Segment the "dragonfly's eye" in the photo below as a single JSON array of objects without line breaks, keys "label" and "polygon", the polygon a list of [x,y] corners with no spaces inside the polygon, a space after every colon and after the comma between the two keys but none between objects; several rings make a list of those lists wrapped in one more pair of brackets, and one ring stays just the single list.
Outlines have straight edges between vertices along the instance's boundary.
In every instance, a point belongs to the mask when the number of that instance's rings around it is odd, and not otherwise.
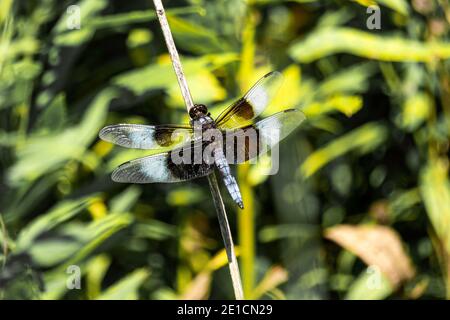
[{"label": "dragonfly's eye", "polygon": [[201,117],[202,116],[206,115],[208,111],[206,106],[201,104],[196,104],[189,112],[190,117],[195,120]]},{"label": "dragonfly's eye", "polygon": [[204,115],[206,115],[208,111],[206,106],[201,104],[197,105],[198,107],[199,112],[200,112]]},{"label": "dragonfly's eye", "polygon": [[196,112],[197,114],[196,109],[196,107],[195,106],[189,110],[189,114],[190,118],[194,120],[197,119]]}]

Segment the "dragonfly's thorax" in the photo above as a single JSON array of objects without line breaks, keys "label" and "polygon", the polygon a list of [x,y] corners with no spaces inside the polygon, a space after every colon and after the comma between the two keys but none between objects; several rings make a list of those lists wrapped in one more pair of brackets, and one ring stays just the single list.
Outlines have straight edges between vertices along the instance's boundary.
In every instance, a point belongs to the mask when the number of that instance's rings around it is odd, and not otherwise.
[{"label": "dragonfly's thorax", "polygon": [[191,119],[191,125],[194,129],[194,134],[197,138],[201,137],[206,140],[211,141],[211,142],[215,140],[212,136],[216,134],[211,134],[211,129],[216,129],[216,124],[212,118],[211,118],[206,106],[201,104],[196,104],[189,112]]},{"label": "dragonfly's thorax", "polygon": [[194,129],[194,134],[197,138],[201,136],[204,141],[209,141],[211,142],[215,140],[215,136],[219,133],[216,129],[216,124],[214,120],[208,115],[205,115],[192,122],[191,120],[191,124]]}]

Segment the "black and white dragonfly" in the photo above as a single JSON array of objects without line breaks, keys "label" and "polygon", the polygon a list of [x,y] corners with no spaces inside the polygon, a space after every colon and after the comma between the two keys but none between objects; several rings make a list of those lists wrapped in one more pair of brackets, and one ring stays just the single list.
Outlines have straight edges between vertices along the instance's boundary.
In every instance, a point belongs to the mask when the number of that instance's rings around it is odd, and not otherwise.
[{"label": "black and white dragonfly", "polygon": [[[206,106],[198,103],[190,110],[189,115],[191,119],[190,125],[153,125],[123,124],[111,125],[103,128],[99,134],[100,138],[123,147],[142,149],[161,149],[160,153],[129,161],[119,166],[112,174],[112,181],[126,183],[168,183],[184,181],[208,175],[217,167],[228,192],[239,207],[243,209],[243,202],[238,185],[230,170],[229,164],[238,164],[254,159],[274,146],[294,130],[305,118],[304,114],[299,110],[293,109],[284,110],[253,124],[250,122],[264,111],[281,85],[282,75],[278,72],[271,72],[262,77],[244,96],[229,106],[213,121]],[[195,156],[200,153],[200,157]]]}]

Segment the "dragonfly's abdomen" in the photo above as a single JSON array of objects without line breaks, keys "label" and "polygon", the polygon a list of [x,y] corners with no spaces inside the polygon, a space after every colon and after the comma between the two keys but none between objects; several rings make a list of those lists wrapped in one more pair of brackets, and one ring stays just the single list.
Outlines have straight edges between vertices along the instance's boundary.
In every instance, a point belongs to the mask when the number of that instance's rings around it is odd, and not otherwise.
[{"label": "dragonfly's abdomen", "polygon": [[219,147],[214,149],[214,160],[216,165],[218,169],[221,174],[222,178],[227,189],[232,198],[238,205],[243,210],[243,202],[241,194],[237,183],[234,177],[231,173],[229,165],[224,155],[222,148]]}]

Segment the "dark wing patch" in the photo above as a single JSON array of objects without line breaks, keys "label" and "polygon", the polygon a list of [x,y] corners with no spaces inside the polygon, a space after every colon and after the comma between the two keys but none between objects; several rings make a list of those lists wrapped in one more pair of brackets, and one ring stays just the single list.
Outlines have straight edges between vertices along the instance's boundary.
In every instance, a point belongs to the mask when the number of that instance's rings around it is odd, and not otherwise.
[{"label": "dark wing patch", "polygon": [[123,164],[116,169],[112,174],[112,180],[116,182],[129,183],[159,183],[157,182],[170,183],[184,181],[208,175],[213,170],[213,166],[202,162],[197,164],[193,161],[188,161],[184,162],[179,158],[187,155],[191,155],[193,160],[194,148],[197,148],[195,152],[201,152],[202,146],[194,146],[194,142],[183,147],[175,149],[170,152],[162,153],[130,161]]},{"label": "dark wing patch", "polygon": [[218,127],[224,129],[231,129],[241,127],[262,113],[270,103],[270,102],[275,95],[281,85],[282,79],[281,73],[275,71],[265,75],[240,99],[223,111],[215,121]]},{"label": "dark wing patch", "polygon": [[261,145],[259,137],[260,131],[253,125],[249,125],[245,127],[231,131],[224,132],[223,137],[224,145],[224,153],[228,163],[233,164],[243,163],[258,156],[261,151]]},{"label": "dark wing patch", "polygon": [[134,124],[118,124],[105,127],[99,132],[99,137],[103,140],[119,145],[123,147],[141,149],[154,149],[164,147],[175,147],[183,144],[191,140],[193,132],[190,126],[172,125],[163,125],[157,126]]},{"label": "dark wing patch", "polygon": [[236,164],[245,162],[258,156],[265,153],[291,133],[297,127],[305,120],[305,115],[299,110],[293,108],[277,113],[254,124],[237,129],[224,132],[224,148],[226,156],[228,162]]}]

